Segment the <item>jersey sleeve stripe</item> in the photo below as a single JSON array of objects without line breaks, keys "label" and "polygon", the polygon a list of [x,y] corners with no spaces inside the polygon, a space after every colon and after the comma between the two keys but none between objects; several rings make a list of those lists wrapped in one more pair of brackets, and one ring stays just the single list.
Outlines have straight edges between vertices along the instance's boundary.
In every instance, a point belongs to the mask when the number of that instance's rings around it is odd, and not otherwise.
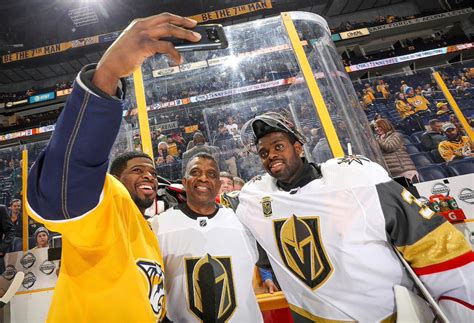
[{"label": "jersey sleeve stripe", "polygon": [[[466,241],[462,233],[449,223],[445,222],[416,242],[410,245],[396,247],[410,264],[412,268],[426,268],[433,265],[442,264],[452,259],[456,259],[460,256],[472,250],[470,246]],[[436,245],[443,246],[443,248],[432,248]]]},{"label": "jersey sleeve stripe", "polygon": [[101,203],[103,199],[104,193],[104,191],[102,191],[99,198],[97,205],[93,206],[93,208],[86,212],[80,215],[70,218],[56,219],[44,218],[38,214],[27,201],[27,205],[28,215],[35,219],[38,222],[47,224],[50,223],[64,223],[78,221],[82,219],[86,216],[94,211]]},{"label": "jersey sleeve stripe", "polygon": [[418,276],[427,275],[441,272],[461,267],[470,263],[474,261],[474,251],[469,251],[464,254],[460,256],[441,263],[436,264],[420,268],[412,268]]},{"label": "jersey sleeve stripe", "polygon": [[470,310],[474,310],[474,305],[466,302],[457,298],[452,297],[448,296],[441,296],[439,299],[439,301],[446,300],[452,301],[460,304],[470,309]]}]

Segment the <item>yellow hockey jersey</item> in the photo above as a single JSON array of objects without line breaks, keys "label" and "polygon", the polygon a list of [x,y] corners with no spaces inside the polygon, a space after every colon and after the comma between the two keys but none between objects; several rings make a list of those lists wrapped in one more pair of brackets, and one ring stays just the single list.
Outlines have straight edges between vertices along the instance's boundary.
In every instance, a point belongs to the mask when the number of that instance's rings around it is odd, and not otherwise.
[{"label": "yellow hockey jersey", "polygon": [[59,221],[49,221],[37,214],[29,207],[30,214],[38,221],[44,223],[50,230],[62,233],[62,254],[61,269],[48,317],[48,322],[157,322],[165,317],[165,299],[163,269],[163,264],[156,237],[124,186],[111,175],[107,175],[100,202],[94,209],[80,217]]},{"label": "yellow hockey jersey", "polygon": [[446,162],[453,160],[456,157],[472,157],[471,144],[470,138],[466,136],[462,136],[458,142],[454,142],[446,140],[443,141],[439,144],[438,149],[440,154]]}]

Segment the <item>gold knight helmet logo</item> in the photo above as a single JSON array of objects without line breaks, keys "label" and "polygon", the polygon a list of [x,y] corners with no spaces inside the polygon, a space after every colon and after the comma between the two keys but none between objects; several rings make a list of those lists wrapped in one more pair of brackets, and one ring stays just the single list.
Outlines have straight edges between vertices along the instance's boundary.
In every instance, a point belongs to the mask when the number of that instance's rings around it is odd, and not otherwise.
[{"label": "gold knight helmet logo", "polygon": [[185,270],[187,277],[187,289],[189,310],[202,322],[227,322],[234,313],[237,306],[232,272],[231,257],[214,257],[207,254],[201,258],[189,258],[185,259]]},{"label": "gold knight helmet logo", "polygon": [[287,268],[299,279],[312,290],[314,290],[321,286],[329,278],[333,271],[333,268],[322,244],[319,227],[319,217],[297,217],[293,214],[291,217],[274,221],[274,229],[277,243],[280,255]]}]

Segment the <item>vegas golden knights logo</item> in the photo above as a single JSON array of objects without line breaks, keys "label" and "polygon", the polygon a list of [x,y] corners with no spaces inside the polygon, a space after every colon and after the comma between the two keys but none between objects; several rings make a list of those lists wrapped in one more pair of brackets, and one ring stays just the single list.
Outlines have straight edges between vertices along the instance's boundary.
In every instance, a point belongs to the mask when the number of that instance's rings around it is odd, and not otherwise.
[{"label": "vegas golden knights logo", "polygon": [[280,254],[287,268],[299,279],[311,289],[314,290],[321,286],[331,275],[333,268],[328,258],[321,241],[319,226],[319,217],[297,217],[294,215],[286,219],[274,220],[274,229],[277,243]]},{"label": "vegas golden knights logo", "polygon": [[264,217],[268,217],[272,216],[272,212],[271,197],[267,196],[265,197],[263,197],[261,201]]},{"label": "vegas golden knights logo", "polygon": [[207,254],[201,258],[189,258],[185,259],[185,270],[187,278],[187,286],[188,302],[189,308],[194,315],[203,322],[227,322],[233,314],[237,306],[232,272],[231,257],[214,257]]}]

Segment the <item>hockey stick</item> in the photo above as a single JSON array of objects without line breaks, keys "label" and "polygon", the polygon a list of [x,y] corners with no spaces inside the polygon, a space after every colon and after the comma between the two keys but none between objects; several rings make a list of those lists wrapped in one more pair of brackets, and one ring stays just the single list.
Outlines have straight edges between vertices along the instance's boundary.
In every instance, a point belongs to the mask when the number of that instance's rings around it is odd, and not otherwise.
[{"label": "hockey stick", "polygon": [[432,310],[434,315],[438,318],[440,322],[445,323],[449,323],[449,321],[437,303],[426,288],[422,282],[416,274],[411,267],[403,257],[396,247],[392,245],[393,249],[401,262],[404,265],[405,269],[413,281],[415,285],[424,297],[429,304]]},{"label": "hockey stick", "polygon": [[12,298],[16,293],[20,287],[23,281],[25,274],[21,271],[16,273],[14,278],[13,278],[12,282],[5,293],[0,299],[0,308],[4,307]]}]

